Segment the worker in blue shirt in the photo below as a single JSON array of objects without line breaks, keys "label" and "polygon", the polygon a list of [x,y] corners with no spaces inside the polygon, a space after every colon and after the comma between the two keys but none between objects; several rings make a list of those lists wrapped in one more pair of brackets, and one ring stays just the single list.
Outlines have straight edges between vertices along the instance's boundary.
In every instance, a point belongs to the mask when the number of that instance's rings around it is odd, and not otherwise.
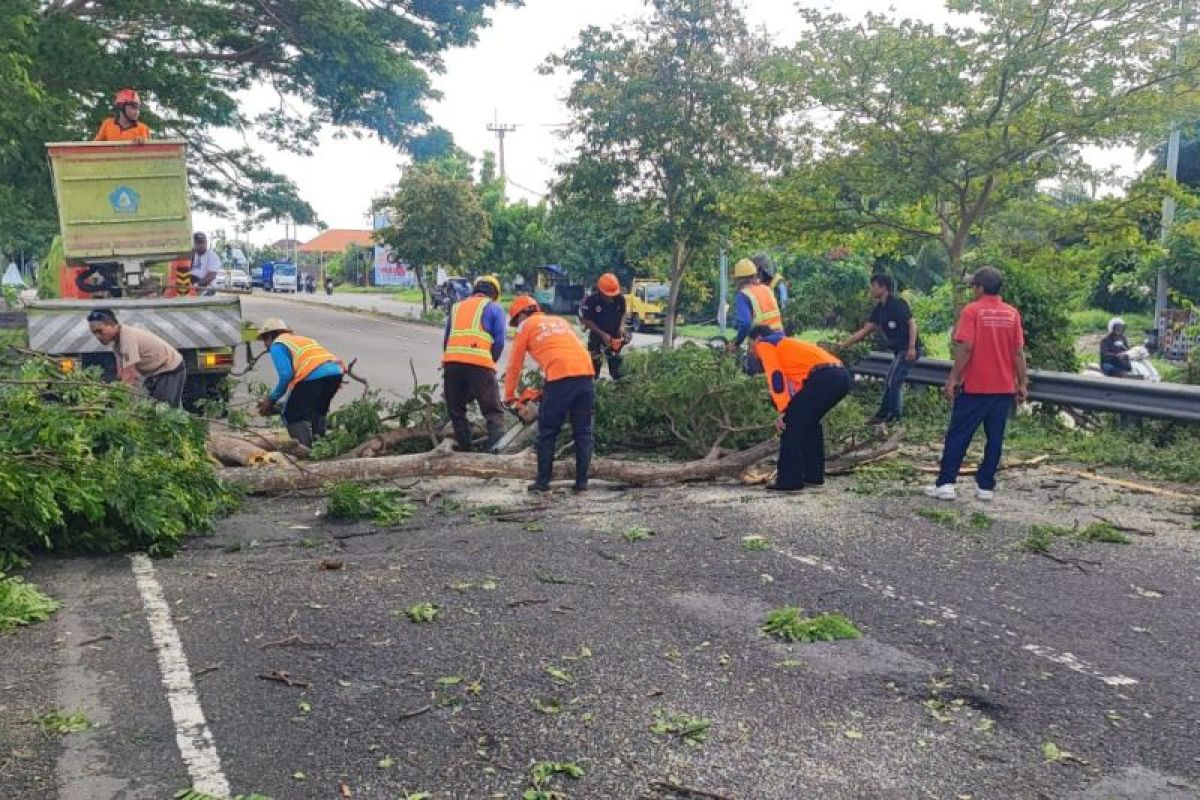
[{"label": "worker in blue shirt", "polygon": [[310,338],[294,335],[284,321],[278,318],[270,318],[261,325],[259,338],[267,348],[278,376],[277,384],[267,397],[259,401],[258,412],[264,416],[275,412],[279,401],[290,392],[282,413],[289,435],[303,446],[310,447],[315,439],[325,435],[331,401],[341,385],[345,366],[335,355]]},{"label": "worker in blue shirt", "polygon": [[459,451],[470,451],[472,444],[471,426],[467,416],[469,402],[476,401],[487,424],[489,451],[504,434],[504,411],[495,377],[496,365],[504,349],[508,319],[504,309],[497,301],[501,287],[497,277],[486,275],[475,281],[472,295],[454,304],[447,316],[442,364],[444,384],[443,393]]},{"label": "worker in blue shirt", "polygon": [[[747,337],[753,327],[762,325],[779,332],[783,332],[782,316],[774,292],[759,281],[759,268],[749,259],[742,259],[734,266],[734,276],[738,290],[735,296],[735,314],[734,327],[737,334],[736,339],[727,344],[728,352],[735,352]],[[745,358],[745,371],[750,374],[758,374],[763,367],[752,347]]]}]

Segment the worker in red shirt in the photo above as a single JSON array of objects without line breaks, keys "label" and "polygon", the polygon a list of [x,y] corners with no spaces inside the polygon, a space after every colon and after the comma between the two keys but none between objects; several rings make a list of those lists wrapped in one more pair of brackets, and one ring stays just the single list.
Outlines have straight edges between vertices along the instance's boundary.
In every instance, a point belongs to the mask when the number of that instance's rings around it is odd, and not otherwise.
[{"label": "worker in red shirt", "polygon": [[780,415],[776,425],[782,434],[775,482],[766,487],[772,491],[797,492],[807,486],[823,486],[825,463],[823,417],[849,393],[852,379],[840,360],[816,345],[789,337],[767,325],[755,325],[748,333],[753,351],[761,363],[772,399]]},{"label": "worker in red shirt", "polygon": [[511,349],[505,380],[505,403],[516,403],[516,390],[527,352],[544,372],[545,382],[538,414],[538,429],[535,446],[537,457],[537,478],[528,488],[531,492],[549,492],[556,443],[563,424],[570,418],[573,433],[576,463],[574,490],[579,493],[588,489],[588,473],[593,447],[593,422],[595,410],[594,369],[589,353],[565,319],[543,314],[536,301],[527,294],[514,298],[508,310],[509,325],[519,328]]},{"label": "worker in red shirt", "polygon": [[140,121],[140,98],[135,90],[128,88],[117,91],[115,98],[115,116],[103,121],[95,137],[96,142],[129,141],[142,144],[151,137],[150,129]]},{"label": "worker in red shirt", "polygon": [[975,299],[962,310],[953,337],[956,344],[955,360],[943,390],[954,406],[945,439],[939,474],[935,484],[924,489],[926,496],[947,501],[956,499],[955,484],[961,465],[975,432],[982,424],[986,438],[984,456],[976,476],[976,498],[985,502],[993,499],[1007,421],[1015,402],[1024,402],[1028,395],[1028,380],[1021,315],[1017,309],[1003,302],[1000,295],[1004,275],[994,267],[983,267],[974,273],[970,283]]}]

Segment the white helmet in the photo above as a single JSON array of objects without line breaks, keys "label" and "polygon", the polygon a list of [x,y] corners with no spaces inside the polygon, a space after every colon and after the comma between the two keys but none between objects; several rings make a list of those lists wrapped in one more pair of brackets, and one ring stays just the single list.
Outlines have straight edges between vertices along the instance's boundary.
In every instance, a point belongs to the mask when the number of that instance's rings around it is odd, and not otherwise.
[{"label": "white helmet", "polygon": [[1120,317],[1114,317],[1109,320],[1107,327],[1109,333],[1112,334],[1117,326],[1126,326],[1126,322]]}]

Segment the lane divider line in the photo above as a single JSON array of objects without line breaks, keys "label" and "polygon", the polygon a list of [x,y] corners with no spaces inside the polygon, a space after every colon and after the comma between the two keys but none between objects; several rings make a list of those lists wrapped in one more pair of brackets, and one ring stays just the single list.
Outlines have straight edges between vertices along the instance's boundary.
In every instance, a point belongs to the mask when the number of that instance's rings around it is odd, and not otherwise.
[{"label": "lane divider line", "polygon": [[145,554],[133,554],[131,558],[133,572],[151,634],[176,733],[176,743],[195,790],[219,797],[230,797],[232,793],[223,772],[213,736],[205,719],[177,629],[172,621],[170,610],[150,559]]}]

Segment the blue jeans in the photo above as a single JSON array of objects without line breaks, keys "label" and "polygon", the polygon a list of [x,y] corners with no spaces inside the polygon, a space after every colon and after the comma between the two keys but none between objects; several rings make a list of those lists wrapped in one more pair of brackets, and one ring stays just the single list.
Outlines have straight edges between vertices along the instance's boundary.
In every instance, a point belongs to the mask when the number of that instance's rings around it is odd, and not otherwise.
[{"label": "blue jeans", "polygon": [[[906,351],[899,351],[894,354],[893,361],[885,380],[885,385],[878,416],[890,420],[899,419],[902,414],[902,393],[906,379],[913,364],[906,359]],[[922,351],[918,350],[918,359],[924,355]]]},{"label": "blue jeans", "polygon": [[945,439],[940,471],[936,482],[938,486],[955,483],[964,458],[975,433],[982,424],[986,438],[984,457],[977,472],[976,483],[981,490],[993,490],[995,486],[995,475],[1001,459],[1004,435],[1008,417],[1014,406],[1015,398],[1013,394],[970,394],[963,392],[956,398]]}]

